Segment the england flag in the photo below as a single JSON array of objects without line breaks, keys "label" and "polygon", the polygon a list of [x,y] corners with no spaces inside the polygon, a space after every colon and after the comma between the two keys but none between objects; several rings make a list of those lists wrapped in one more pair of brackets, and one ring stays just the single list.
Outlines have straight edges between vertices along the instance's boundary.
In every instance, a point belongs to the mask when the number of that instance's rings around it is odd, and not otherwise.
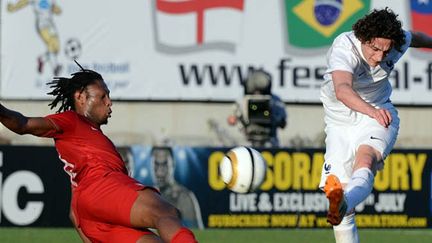
[{"label": "england flag", "polygon": [[239,42],[241,33],[244,5],[244,0],[156,0],[156,13],[155,17],[156,25],[156,37],[158,44],[168,48],[196,48],[210,46],[223,48],[235,45]]}]

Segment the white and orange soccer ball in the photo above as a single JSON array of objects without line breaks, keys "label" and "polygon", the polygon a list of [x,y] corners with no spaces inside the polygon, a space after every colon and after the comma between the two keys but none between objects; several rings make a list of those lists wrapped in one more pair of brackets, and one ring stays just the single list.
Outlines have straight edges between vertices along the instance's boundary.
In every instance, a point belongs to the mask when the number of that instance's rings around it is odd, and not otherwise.
[{"label": "white and orange soccer ball", "polygon": [[231,149],[227,152],[221,162],[219,167],[222,179],[227,186],[228,189],[234,192],[241,193],[245,193],[252,192],[259,188],[263,182],[265,178],[267,165],[265,160],[259,152],[252,148],[243,146],[239,146]]}]

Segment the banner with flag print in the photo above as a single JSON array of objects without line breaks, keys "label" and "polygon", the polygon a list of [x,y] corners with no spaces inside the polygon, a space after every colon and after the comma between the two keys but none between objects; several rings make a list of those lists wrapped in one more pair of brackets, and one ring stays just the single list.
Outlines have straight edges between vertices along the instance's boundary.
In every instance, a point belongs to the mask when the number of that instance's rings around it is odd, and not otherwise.
[{"label": "banner with flag print", "polygon": [[[23,1],[9,0],[0,2],[1,25],[0,30],[0,99],[32,100],[50,100],[48,82],[55,76],[67,76],[80,70],[73,60],[78,61],[83,67],[101,73],[111,92],[110,96],[115,100],[232,102],[242,99],[243,85],[252,70],[263,69],[272,75],[272,92],[282,97],[285,103],[320,103],[319,94],[326,63],[326,53],[334,38],[341,32],[350,30],[355,22],[371,10],[389,6],[400,18],[405,30],[420,30],[432,35],[432,28],[429,27],[432,1],[390,0],[188,0],[153,0],[135,1],[93,0],[55,1],[56,5],[33,4],[40,1]],[[432,65],[429,53],[421,49],[410,49],[395,66],[390,81],[393,88],[392,100],[395,104],[412,105],[432,105]],[[83,13],[82,8],[84,4],[89,11]],[[94,12],[104,12],[99,15]]]},{"label": "banner with flag print", "polygon": [[[429,35],[432,35],[432,24],[431,26],[432,18],[432,1],[426,0],[412,0],[410,1],[411,11],[411,16],[412,30],[415,31],[420,31],[425,33]],[[429,52],[432,50],[423,48],[422,51],[426,51]]]},{"label": "banner with flag print", "polygon": [[230,47],[238,43],[241,31],[242,18],[244,6],[244,0],[157,0],[155,12],[156,16],[155,20],[156,24],[156,28],[157,44],[161,45],[167,48],[179,48],[202,47],[208,45],[215,45],[221,48]]},{"label": "banner with flag print", "polygon": [[351,30],[353,23],[369,11],[370,7],[370,0],[285,0],[286,16],[288,39],[289,45],[298,48],[317,48],[330,45],[335,37],[342,32]]}]

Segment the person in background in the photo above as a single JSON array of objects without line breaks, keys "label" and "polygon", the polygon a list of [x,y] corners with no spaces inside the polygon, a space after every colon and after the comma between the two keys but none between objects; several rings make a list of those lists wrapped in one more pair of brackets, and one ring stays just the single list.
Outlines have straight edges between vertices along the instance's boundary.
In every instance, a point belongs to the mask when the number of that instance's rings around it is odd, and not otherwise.
[{"label": "person in background", "polygon": [[423,33],[404,30],[398,16],[389,8],[375,9],[354,24],[352,31],[343,33],[336,37],[327,54],[327,68],[321,90],[321,99],[325,113],[326,150],[320,186],[324,191],[329,201],[328,222],[333,225],[336,242],[341,243],[352,243],[359,242],[354,216],[354,210],[356,206],[368,197],[372,190],[377,170],[382,169],[384,165],[383,161],[391,151],[395,143],[399,129],[399,119],[398,114],[390,99],[392,88],[388,78],[396,63],[410,47],[423,47],[432,48],[432,39]]},{"label": "person in background", "polygon": [[[271,92],[272,79],[270,74],[262,70],[256,70],[250,74],[244,84],[245,88],[243,102],[247,104],[240,104],[237,102],[235,107],[234,114],[228,117],[228,124],[233,125],[240,121],[244,129],[245,134],[248,140],[251,141],[253,146],[262,146],[279,147],[279,139],[277,133],[279,128],[284,129],[287,124],[287,113],[285,107],[285,105],[280,97]],[[242,110],[242,107],[246,107],[247,110]],[[250,108],[252,107],[256,107],[255,111]],[[256,119],[252,116],[257,116],[257,119]]]},{"label": "person in background", "polygon": [[179,210],[181,219],[184,225],[188,227],[203,229],[204,225],[202,221],[201,212],[198,200],[193,192],[175,180],[175,161],[172,149],[169,147],[153,147],[151,163],[154,185],[160,190],[162,196]]},{"label": "person in background", "polygon": [[60,15],[62,11],[57,3],[53,0],[19,0],[15,1],[12,1],[7,4],[7,10],[12,13],[17,11],[27,6],[31,6],[35,15],[35,24],[37,32],[46,47],[46,51],[37,58],[37,69],[38,73],[43,73],[44,71],[45,64],[48,63],[51,65],[53,71],[53,75],[56,76],[60,74],[62,67],[58,61],[58,56],[60,49],[60,40],[53,16],[54,15]]}]

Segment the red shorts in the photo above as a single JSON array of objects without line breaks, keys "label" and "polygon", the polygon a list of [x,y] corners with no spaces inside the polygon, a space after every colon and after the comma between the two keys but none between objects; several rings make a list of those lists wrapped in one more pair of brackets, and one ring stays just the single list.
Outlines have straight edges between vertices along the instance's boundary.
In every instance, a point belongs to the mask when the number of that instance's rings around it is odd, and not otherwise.
[{"label": "red shorts", "polygon": [[154,233],[146,229],[137,229],[132,227],[130,221],[130,214],[132,206],[138,196],[138,191],[146,188],[155,189],[151,187],[146,187],[127,175],[120,172],[112,172],[89,183],[84,182],[73,190],[72,201],[72,208],[76,217],[78,226],[80,227],[86,236],[90,238],[93,242],[135,242],[143,235]]}]

